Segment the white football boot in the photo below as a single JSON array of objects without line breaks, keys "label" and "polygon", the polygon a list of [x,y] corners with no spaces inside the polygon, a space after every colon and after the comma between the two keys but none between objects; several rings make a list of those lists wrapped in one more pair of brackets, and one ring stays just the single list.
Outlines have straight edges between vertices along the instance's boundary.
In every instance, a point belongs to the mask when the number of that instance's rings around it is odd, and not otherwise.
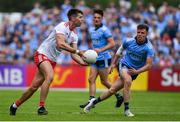
[{"label": "white football boot", "polygon": [[84,108],[84,112],[86,113],[90,112],[90,109],[94,107],[93,101],[94,103],[95,99],[96,98],[92,98],[89,102]]},{"label": "white football boot", "polygon": [[124,115],[128,117],[133,117],[134,115],[135,114],[131,113],[130,109],[126,109],[128,110],[125,110]]}]

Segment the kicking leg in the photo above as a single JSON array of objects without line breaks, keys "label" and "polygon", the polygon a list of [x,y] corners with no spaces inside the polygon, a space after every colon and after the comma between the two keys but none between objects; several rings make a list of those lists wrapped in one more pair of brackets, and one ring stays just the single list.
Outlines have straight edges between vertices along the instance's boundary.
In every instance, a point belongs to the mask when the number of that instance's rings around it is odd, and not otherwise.
[{"label": "kicking leg", "polygon": [[119,77],[116,82],[113,84],[112,84],[111,88],[107,90],[107,91],[102,93],[99,98],[100,98],[101,102],[102,101],[108,98],[114,94],[121,89],[122,89],[124,84],[123,83]]},{"label": "kicking leg", "polygon": [[[110,82],[108,82],[108,74],[109,76],[108,72],[108,68],[104,68],[106,69],[102,69],[98,70],[100,76],[101,82],[101,83],[109,89],[111,86]],[[115,107],[119,108],[123,102],[123,96],[122,96],[118,93],[116,91],[115,95],[117,100],[116,103]]]},{"label": "kicking leg", "polygon": [[84,112],[87,113],[88,113],[93,106],[98,103],[108,98],[114,94],[119,90],[122,88],[123,88],[123,81],[122,83],[120,78],[118,78],[118,79],[111,87],[111,88],[101,94],[100,97],[99,97],[95,99],[96,98],[91,99],[88,105],[84,108]]}]

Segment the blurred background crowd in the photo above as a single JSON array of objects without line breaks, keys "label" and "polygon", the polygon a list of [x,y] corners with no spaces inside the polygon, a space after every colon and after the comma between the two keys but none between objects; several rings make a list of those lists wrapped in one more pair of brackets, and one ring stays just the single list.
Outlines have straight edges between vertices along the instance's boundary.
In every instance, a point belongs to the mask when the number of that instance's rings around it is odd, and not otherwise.
[{"label": "blurred background crowd", "polygon": [[[31,10],[28,12],[20,14],[15,14],[17,15],[13,17],[6,14],[1,14],[0,31],[0,63],[24,64],[28,63],[33,63],[33,53],[47,36],[55,25],[62,21],[68,21],[66,14],[68,10],[74,7],[79,9],[84,12],[85,19],[85,23],[77,30],[79,38],[78,46],[80,50],[86,50],[91,48],[91,41],[89,37],[88,31],[93,25],[93,9],[99,9],[99,8],[104,10],[104,18],[103,23],[109,27],[112,33],[114,39],[116,43],[116,47],[111,51],[114,52],[121,43],[123,39],[134,37],[136,33],[136,26],[140,23],[144,23],[148,24],[150,28],[148,37],[154,46],[156,54],[154,58],[154,67],[180,67],[180,4],[175,7],[170,5],[166,2],[163,2],[156,8],[152,1],[145,5],[142,0],[138,0],[135,7],[134,6],[132,10],[132,4],[130,0],[119,0],[117,5],[115,2],[110,2],[107,7],[103,8],[100,3],[94,3],[93,7],[87,5],[88,0],[78,0],[76,4],[73,6],[70,0],[64,0],[62,4],[46,9],[40,2],[36,2]],[[63,52],[58,59],[58,64],[74,64],[70,56],[67,52]]]}]

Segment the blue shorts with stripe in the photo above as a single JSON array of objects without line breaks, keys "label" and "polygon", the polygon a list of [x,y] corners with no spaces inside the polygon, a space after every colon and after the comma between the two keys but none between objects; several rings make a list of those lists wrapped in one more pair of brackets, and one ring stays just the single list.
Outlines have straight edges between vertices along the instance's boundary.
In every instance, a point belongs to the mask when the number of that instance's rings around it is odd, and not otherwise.
[{"label": "blue shorts with stripe", "polygon": [[[122,69],[128,69],[132,68],[128,66],[123,63],[119,62],[121,63],[118,63],[118,67],[117,67],[119,74],[120,75],[122,71]],[[135,80],[137,78],[138,74],[136,75],[131,75],[132,80]]]},{"label": "blue shorts with stripe", "polygon": [[109,67],[111,63],[111,59],[105,59],[103,60],[97,60],[96,63],[92,64],[91,66],[96,68],[99,69],[108,68]]}]

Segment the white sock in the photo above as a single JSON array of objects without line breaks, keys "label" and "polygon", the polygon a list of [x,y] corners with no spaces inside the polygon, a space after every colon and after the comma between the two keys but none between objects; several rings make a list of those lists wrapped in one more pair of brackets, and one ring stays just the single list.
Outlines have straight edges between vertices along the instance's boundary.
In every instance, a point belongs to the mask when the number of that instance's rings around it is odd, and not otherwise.
[{"label": "white sock", "polygon": [[17,108],[17,106],[14,102],[13,107],[13,108]]}]

